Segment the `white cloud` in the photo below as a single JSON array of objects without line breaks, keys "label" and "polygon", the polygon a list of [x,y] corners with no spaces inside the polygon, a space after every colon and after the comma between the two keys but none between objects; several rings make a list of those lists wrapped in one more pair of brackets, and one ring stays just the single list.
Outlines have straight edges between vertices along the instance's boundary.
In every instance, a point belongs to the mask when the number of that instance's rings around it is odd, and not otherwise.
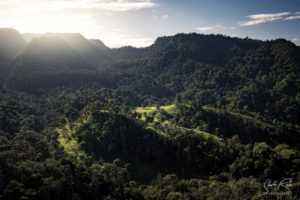
[{"label": "white cloud", "polygon": [[215,24],[217,25],[207,26],[203,26],[196,28],[196,30],[202,33],[207,34],[221,34],[230,35],[234,37],[237,36],[234,30],[238,29],[237,28],[233,26],[225,26],[221,24]]},{"label": "white cloud", "polygon": [[154,15],[151,17],[155,20],[166,20],[170,17],[168,16],[170,15],[166,14],[161,16],[155,15]]},{"label": "white cloud", "polygon": [[209,26],[198,27],[196,28],[197,30],[202,32],[215,31],[219,29],[223,29],[226,27],[221,26],[223,25],[218,24],[217,25]]},{"label": "white cloud", "polygon": [[133,29],[129,28],[124,28],[118,27],[120,28],[114,28],[108,31],[103,32],[100,36],[92,37],[87,37],[90,38],[99,38],[107,45],[112,48],[116,48],[124,46],[142,47],[146,47],[152,45],[155,39],[151,37],[137,32]]},{"label": "white cloud", "polygon": [[158,20],[159,19],[158,16],[155,15],[151,17],[155,20]]},{"label": "white cloud", "polygon": [[85,5],[86,3],[87,8],[95,8],[113,11],[123,11],[138,10],[151,8],[156,7],[159,5],[155,3],[150,0],[104,0],[100,1],[86,0]]},{"label": "white cloud", "polygon": [[146,47],[151,45],[154,41],[154,39],[150,37],[144,37],[140,35],[130,34],[113,34],[112,32],[112,34],[105,36],[103,40],[105,43],[109,44],[109,46],[114,48],[119,47],[125,46],[142,47]]},{"label": "white cloud", "polygon": [[262,14],[257,14],[246,16],[251,20],[240,22],[239,21],[239,26],[252,26],[268,22],[280,20],[284,19],[287,16],[291,14],[288,12],[282,12],[280,13]]},{"label": "white cloud", "polygon": [[299,38],[293,38],[292,41],[295,42],[299,42],[300,40]]},{"label": "white cloud", "polygon": [[299,11],[292,14],[289,12],[274,13],[266,14],[257,14],[246,16],[250,19],[247,21],[238,22],[239,26],[252,26],[268,22],[282,20],[296,20],[300,19],[300,11]]},{"label": "white cloud", "polygon": [[11,5],[15,5],[22,4],[30,6],[34,8],[43,9],[57,10],[72,9],[93,9],[113,11],[134,11],[156,7],[159,5],[151,0],[63,0],[65,1],[57,0],[46,0],[42,1],[38,0],[27,0],[25,4],[23,0],[10,0],[12,1],[5,0],[1,0],[0,5],[6,6]]},{"label": "white cloud", "polygon": [[163,21],[164,20],[169,18],[169,15],[166,14],[162,16]]},{"label": "white cloud", "polygon": [[297,45],[299,46],[300,44],[300,38],[293,38],[292,41],[293,42]]},{"label": "white cloud", "polygon": [[283,20],[295,20],[300,19],[300,15],[295,15],[287,17]]},{"label": "white cloud", "polygon": [[236,31],[237,27],[225,26],[221,24],[215,24],[217,25],[205,26],[197,27],[196,30],[203,34],[218,34],[227,35],[233,37],[238,37],[238,33]]}]

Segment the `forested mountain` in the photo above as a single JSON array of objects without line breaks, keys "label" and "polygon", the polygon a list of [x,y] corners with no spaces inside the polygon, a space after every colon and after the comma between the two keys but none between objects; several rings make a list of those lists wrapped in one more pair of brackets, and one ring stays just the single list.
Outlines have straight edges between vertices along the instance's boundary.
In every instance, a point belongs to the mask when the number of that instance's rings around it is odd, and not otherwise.
[{"label": "forested mountain", "polygon": [[[289,41],[282,39],[267,41],[226,37],[221,35],[180,34],[158,38],[153,45],[145,48],[124,47],[112,50],[99,40],[89,40],[78,34],[64,34],[26,35],[26,39],[16,31],[9,29],[0,29],[0,67],[1,71],[0,114],[0,199],[117,199],[154,200],[242,199],[299,199],[300,167],[300,114],[300,48]],[[277,189],[264,183],[269,179],[278,183],[285,178],[292,178],[292,185]],[[285,195],[269,195],[264,192],[277,190]]]},{"label": "forested mountain", "polygon": [[[141,76],[147,80],[156,81],[150,85],[158,84],[167,91],[164,96],[172,99],[175,94],[180,99],[195,101],[201,104],[209,104],[222,108],[235,109],[241,111],[253,112],[258,114],[265,118],[272,120],[274,119],[295,124],[299,124],[299,93],[300,48],[288,41],[281,39],[265,42],[247,39],[232,38],[216,35],[179,34],[175,36],[158,38],[156,42],[146,50],[142,49],[143,55],[140,59],[132,61],[125,61],[117,64],[116,67],[121,70],[125,69],[124,73],[132,75],[131,87],[142,87],[141,91],[145,91],[149,86],[148,81],[141,83],[135,80],[141,80]],[[126,49],[119,49],[119,55],[124,55],[121,59],[126,59]],[[123,79],[120,85],[124,85]],[[150,90],[156,93],[157,90]],[[133,53],[137,57],[141,56]],[[128,49],[129,52],[133,51]]]},{"label": "forested mountain", "polygon": [[50,33],[46,35],[60,38],[67,42],[68,45],[80,53],[90,64],[95,65],[96,65],[102,62],[109,61],[110,57],[109,56],[105,54],[103,50],[106,50],[104,43],[103,43],[99,40],[94,43],[90,41],[85,38],[80,34],[60,33]]},{"label": "forested mountain", "polygon": [[18,56],[25,47],[26,45],[25,39],[21,36],[19,32],[13,29],[10,29],[6,28],[4,29],[0,29],[0,82],[2,86],[4,79],[8,76],[10,71],[9,64],[12,61]]},{"label": "forested mountain", "polygon": [[34,38],[28,45],[16,61],[20,61],[24,66],[22,70],[29,73],[36,70],[40,71],[47,70],[45,71],[60,70],[84,70],[89,67],[88,61],[77,52],[73,49],[63,40],[57,37],[49,37],[45,36],[40,38]]},{"label": "forested mountain", "polygon": [[6,29],[0,29],[0,52],[1,56],[5,57],[10,60],[14,60],[21,52],[24,48],[25,48],[26,44],[25,40],[19,32],[13,29],[9,29],[5,28]]},{"label": "forested mountain", "polygon": [[101,40],[97,39],[89,39],[89,41],[101,50],[109,50],[109,46],[108,48]]}]

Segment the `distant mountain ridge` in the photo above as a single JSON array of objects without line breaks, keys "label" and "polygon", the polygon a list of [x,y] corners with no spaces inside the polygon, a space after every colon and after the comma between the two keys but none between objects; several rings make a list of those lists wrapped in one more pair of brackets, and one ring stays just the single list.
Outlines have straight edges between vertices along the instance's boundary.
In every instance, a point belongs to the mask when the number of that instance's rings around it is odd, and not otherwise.
[{"label": "distant mountain ridge", "polygon": [[[83,72],[87,70],[96,72],[95,66],[97,66],[101,63],[111,61],[111,58],[105,53],[109,48],[105,46],[103,42],[99,40],[93,42],[84,38],[81,34],[65,33],[30,34],[21,34],[17,31],[13,29],[0,29],[0,73],[1,71],[0,80],[1,85],[6,79],[9,83],[11,81],[7,79],[20,80],[19,76],[25,76],[27,73],[29,77],[34,73],[62,72],[65,73],[79,71]],[[24,81],[24,77],[20,79]]]},{"label": "distant mountain ridge", "polygon": [[[4,53],[0,54],[1,63],[12,63],[9,65],[1,64],[2,76],[2,81],[7,78],[6,85],[12,89],[26,91],[46,90],[65,85],[76,87],[82,83],[104,87],[111,87],[124,91],[131,91],[142,98],[151,98],[151,102],[169,102],[173,100],[195,101],[201,104],[218,106],[224,108],[243,110],[260,114],[269,119],[275,117],[279,120],[298,124],[300,116],[300,48],[291,42],[284,39],[265,41],[227,37],[220,35],[203,35],[194,33],[160,37],[151,46],[144,48],[124,47],[116,49],[107,48],[100,40],[88,40],[79,34],[67,33],[52,33],[31,40],[24,48],[21,44],[16,52],[21,52],[16,59],[7,60]],[[23,38],[18,32],[14,31],[14,37]],[[53,42],[46,42],[50,37]]]},{"label": "distant mountain ridge", "polygon": [[22,51],[26,46],[26,42],[25,40],[19,32],[13,29],[5,28],[4,29],[0,29],[0,54],[10,60],[12,60],[22,52]]},{"label": "distant mountain ridge", "polygon": [[[300,114],[300,48],[291,42],[284,39],[280,39],[268,41],[262,41],[250,39],[233,38],[220,35],[204,35],[192,33],[190,34],[179,34],[172,36],[162,37],[158,38],[154,44],[149,47],[143,49],[123,48],[113,50],[115,54],[119,56],[120,62],[112,66],[121,71],[125,74],[129,73],[132,77],[130,82],[127,77],[120,81],[119,86],[125,89],[124,85],[128,85],[140,94],[156,96],[158,100],[162,98],[171,99],[177,98],[178,100],[198,102],[200,104],[206,104],[250,112],[259,113],[267,118],[271,118],[275,117],[283,121],[289,121],[295,124],[299,124]],[[160,90],[152,88],[161,88]]]},{"label": "distant mountain ridge", "polygon": [[17,60],[26,66],[30,65],[36,69],[39,70],[43,67],[48,70],[52,68],[55,70],[61,70],[66,67],[71,70],[77,68],[78,70],[90,67],[90,65],[87,60],[80,55],[77,51],[70,47],[66,41],[58,37],[47,36],[43,36],[39,38],[34,38],[27,46],[27,47],[20,56]]},{"label": "distant mountain ridge", "polygon": [[[48,33],[47,36],[57,37],[62,39],[71,47],[77,51],[89,62],[93,65],[97,65],[100,62],[109,61],[112,59],[102,50],[107,50],[104,48],[107,48],[102,41],[99,40],[96,44],[89,40],[88,40],[80,34],[68,33]],[[102,44],[102,45],[99,44],[103,43]]]},{"label": "distant mountain ridge", "polygon": [[0,84],[2,84],[7,77],[9,75],[10,71],[9,63],[15,59],[24,50],[26,46],[26,42],[19,32],[13,29],[5,28],[1,29],[0,30]]}]

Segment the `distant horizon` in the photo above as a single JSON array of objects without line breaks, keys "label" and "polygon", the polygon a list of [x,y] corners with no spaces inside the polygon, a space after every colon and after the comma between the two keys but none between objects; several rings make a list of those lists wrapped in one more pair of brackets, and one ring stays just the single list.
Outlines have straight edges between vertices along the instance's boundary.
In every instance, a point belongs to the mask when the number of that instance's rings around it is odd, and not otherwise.
[{"label": "distant horizon", "polygon": [[262,40],[270,40],[278,38],[284,38],[300,46],[300,1],[290,0],[275,0],[269,1],[253,0],[249,1],[231,0],[224,1],[220,0],[200,1],[188,0],[185,1],[177,0],[69,0],[59,1],[61,0],[2,0],[0,3],[0,27],[13,27],[23,33],[68,32],[79,32],[87,38],[101,38],[109,47],[118,47],[131,45],[137,47],[145,47],[151,45],[157,37],[164,35],[174,35],[177,33],[186,33],[195,32],[205,34],[220,34],[228,36],[242,38],[247,37]]},{"label": "distant horizon", "polygon": [[0,29],[10,29],[18,31],[23,36],[27,34],[30,35],[43,36],[49,34],[78,34],[84,37],[85,39],[90,40],[99,40],[104,43],[105,46],[113,49],[114,48],[130,47],[137,48],[146,48],[154,44],[157,39],[161,37],[169,37],[174,36],[178,34],[189,34],[208,35],[221,35],[225,37],[236,38],[242,39],[246,39],[247,38],[252,40],[267,41],[273,41],[279,39],[284,39],[291,42],[297,46],[299,47],[300,45],[291,40],[287,38],[280,37],[276,38],[265,39],[253,38],[248,36],[242,37],[227,35],[226,35],[219,33],[210,33],[204,34],[206,33],[188,32],[180,32],[170,35],[165,35],[157,36],[152,43],[146,46],[135,46],[128,44],[129,45],[117,46],[111,46],[107,44],[103,38],[90,38],[86,36],[80,32],[43,32],[39,33],[29,32],[22,32],[15,28],[11,27],[0,27]]}]

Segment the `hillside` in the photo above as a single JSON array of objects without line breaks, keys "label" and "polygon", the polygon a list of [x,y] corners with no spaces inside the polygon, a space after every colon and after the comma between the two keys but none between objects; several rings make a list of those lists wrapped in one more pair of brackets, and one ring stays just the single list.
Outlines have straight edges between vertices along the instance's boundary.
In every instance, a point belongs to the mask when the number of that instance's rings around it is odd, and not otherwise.
[{"label": "hillside", "polygon": [[[83,69],[89,67],[89,63],[74,50],[63,40],[56,37],[42,37],[38,38],[34,38],[27,46],[20,56],[19,60],[25,65],[24,67],[26,71],[31,72],[35,70],[43,70],[44,67],[47,70],[63,70],[66,66],[67,70]],[[25,68],[28,67],[28,69]]]},{"label": "hillside", "polygon": [[24,48],[25,48],[26,44],[25,40],[19,32],[13,29],[3,28],[5,29],[0,29],[0,55],[10,60],[14,60],[21,52]]},{"label": "hillside", "polygon": [[[1,72],[1,84],[3,87],[18,90],[24,90],[28,92],[35,92],[41,88],[46,89],[52,88],[65,85],[79,85],[86,81],[91,82],[109,87],[112,85],[109,80],[106,80],[104,76],[98,74],[97,69],[100,63],[106,62],[111,60],[107,54],[101,49],[96,46],[91,42],[79,34],[55,33],[41,35],[25,34],[24,37],[14,30],[9,30],[14,33],[11,39],[14,39],[14,43],[15,43],[22,39],[23,46],[14,45],[15,48],[10,50],[12,45],[7,45],[3,42],[9,42],[9,40],[4,37],[9,37],[8,35],[0,37],[1,45],[6,52],[0,52]],[[15,57],[10,60],[6,55],[13,50],[18,53],[18,57]],[[6,33],[7,29],[1,29],[2,33]],[[26,43],[24,38],[27,38],[28,43]],[[13,38],[18,36],[17,40]]]},{"label": "hillside", "polygon": [[[140,87],[147,88],[147,83],[135,81],[141,79],[146,81],[151,80],[149,84],[153,85],[152,81],[167,91],[159,96],[173,99],[176,93],[177,99],[196,101],[201,104],[208,104],[221,108],[241,110],[256,113],[269,120],[274,119],[295,124],[299,124],[299,91],[300,48],[288,41],[281,39],[265,42],[247,39],[231,38],[217,35],[179,34],[174,36],[158,38],[156,42],[147,49],[146,56],[130,62],[126,61],[117,64],[117,68],[127,74],[131,74],[134,78],[119,81],[120,85],[129,84],[131,88]],[[140,49],[143,53],[146,50]],[[152,96],[158,96],[153,93]]]},{"label": "hillside", "polygon": [[52,85],[56,86],[70,83],[71,82],[77,82],[87,72],[91,72],[95,73],[96,69],[91,66],[86,59],[70,47],[67,43],[60,39],[55,37],[42,37],[33,39],[19,57],[15,61],[10,64],[11,71],[5,87],[16,89],[23,89],[29,91],[34,90],[31,86],[38,85],[42,88],[48,88]]},{"label": "hillside", "polygon": [[85,58],[91,65],[96,66],[101,62],[110,61],[111,59],[105,52],[104,50],[107,50],[107,46],[105,49],[105,45],[100,41],[98,41],[95,43],[84,38],[81,34],[63,33],[49,33],[45,35],[47,35],[56,37],[60,38],[66,42],[70,47],[79,52],[81,56]]},{"label": "hillside", "polygon": [[10,29],[6,28],[4,29],[0,29],[0,84],[2,85],[8,75],[9,75],[10,71],[9,63],[14,60],[15,60],[17,56],[19,56],[26,45],[26,43],[24,39],[19,32],[13,29]]},{"label": "hillside", "polygon": [[281,39],[266,41],[227,37],[219,35],[183,34],[158,38],[153,45],[145,48],[124,47],[110,50],[101,40],[88,40],[79,34],[57,33],[35,36],[26,33],[26,40],[14,30],[12,36],[8,41],[14,41],[20,45],[5,44],[0,33],[0,48],[7,51],[0,51],[0,65],[2,81],[0,92],[0,199],[101,199],[156,200],[240,199],[269,199],[274,197],[261,195],[265,192],[264,182],[269,179],[279,181],[287,177],[294,179],[287,199],[299,199],[300,139],[300,48],[287,40]]}]

